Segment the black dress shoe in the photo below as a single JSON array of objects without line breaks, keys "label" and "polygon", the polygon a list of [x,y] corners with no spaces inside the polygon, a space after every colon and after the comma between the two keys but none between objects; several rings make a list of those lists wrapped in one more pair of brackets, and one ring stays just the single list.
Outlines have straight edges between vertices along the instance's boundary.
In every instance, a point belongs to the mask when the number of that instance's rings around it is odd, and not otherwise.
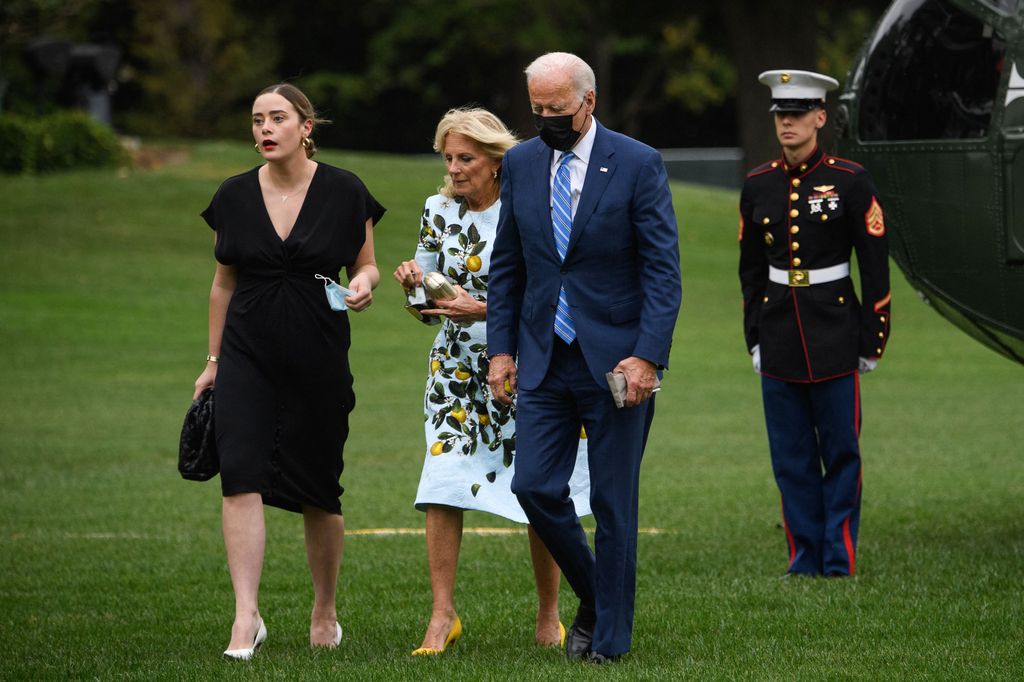
[{"label": "black dress shoe", "polygon": [[621,655],[607,656],[598,652],[593,651],[589,651],[583,658],[584,661],[589,663],[601,665],[602,664],[619,662],[621,658]]},{"label": "black dress shoe", "polygon": [[593,631],[596,620],[596,614],[593,608],[581,605],[571,626],[567,632],[565,648],[567,658],[571,660],[580,659],[589,653],[593,638]]}]

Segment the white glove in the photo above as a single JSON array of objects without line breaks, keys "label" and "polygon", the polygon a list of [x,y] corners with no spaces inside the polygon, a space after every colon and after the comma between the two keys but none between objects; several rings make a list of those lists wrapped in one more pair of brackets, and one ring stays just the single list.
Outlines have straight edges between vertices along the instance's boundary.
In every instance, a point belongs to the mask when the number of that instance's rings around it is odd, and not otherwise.
[{"label": "white glove", "polygon": [[756,373],[759,374],[761,373],[761,368],[760,347],[758,343],[751,351],[753,368]]},{"label": "white glove", "polygon": [[870,358],[860,357],[858,359],[858,370],[861,375],[863,375],[874,370],[877,366],[878,360]]}]

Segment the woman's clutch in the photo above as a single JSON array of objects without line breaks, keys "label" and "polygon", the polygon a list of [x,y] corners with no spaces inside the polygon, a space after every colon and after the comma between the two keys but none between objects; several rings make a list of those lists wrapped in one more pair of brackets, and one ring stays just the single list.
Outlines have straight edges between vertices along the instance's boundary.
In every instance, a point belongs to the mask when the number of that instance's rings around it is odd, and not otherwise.
[{"label": "woman's clutch", "polygon": [[405,309],[417,319],[428,323],[432,321],[432,318],[426,318],[420,311],[424,309],[428,309],[433,307],[432,302],[428,301],[425,290],[421,285],[410,289],[406,289],[406,300]]},{"label": "woman's clutch", "polygon": [[423,286],[416,287],[406,290],[406,303],[405,307],[414,317],[430,324],[436,324],[439,320],[435,317],[422,315],[421,310],[436,308],[435,300],[451,300],[458,297],[453,287],[441,273],[435,271],[426,274],[423,279]]},{"label": "woman's clutch", "polygon": [[457,295],[453,287],[444,276],[439,272],[434,271],[426,274],[423,279],[423,285],[426,292],[427,298],[433,301],[443,301],[455,299]]}]

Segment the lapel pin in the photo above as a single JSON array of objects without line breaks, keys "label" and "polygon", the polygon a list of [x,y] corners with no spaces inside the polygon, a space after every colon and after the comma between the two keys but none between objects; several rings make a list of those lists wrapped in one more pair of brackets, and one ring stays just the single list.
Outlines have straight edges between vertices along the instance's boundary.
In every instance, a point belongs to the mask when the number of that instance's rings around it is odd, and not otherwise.
[{"label": "lapel pin", "polygon": [[608,172],[608,168],[606,167],[601,167],[600,166],[599,171],[603,173],[607,173]]}]

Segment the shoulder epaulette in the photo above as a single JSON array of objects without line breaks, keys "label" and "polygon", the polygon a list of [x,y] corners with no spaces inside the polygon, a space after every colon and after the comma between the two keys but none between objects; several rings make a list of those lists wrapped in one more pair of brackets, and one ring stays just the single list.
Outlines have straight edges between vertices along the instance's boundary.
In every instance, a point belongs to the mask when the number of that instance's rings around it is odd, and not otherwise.
[{"label": "shoulder epaulette", "polygon": [[749,172],[746,177],[749,178],[768,172],[779,169],[781,165],[778,160],[773,160],[764,163],[756,167]]},{"label": "shoulder epaulette", "polygon": [[838,170],[850,173],[856,173],[863,172],[865,169],[858,163],[848,159],[834,156],[827,156],[825,159],[825,166]]}]

